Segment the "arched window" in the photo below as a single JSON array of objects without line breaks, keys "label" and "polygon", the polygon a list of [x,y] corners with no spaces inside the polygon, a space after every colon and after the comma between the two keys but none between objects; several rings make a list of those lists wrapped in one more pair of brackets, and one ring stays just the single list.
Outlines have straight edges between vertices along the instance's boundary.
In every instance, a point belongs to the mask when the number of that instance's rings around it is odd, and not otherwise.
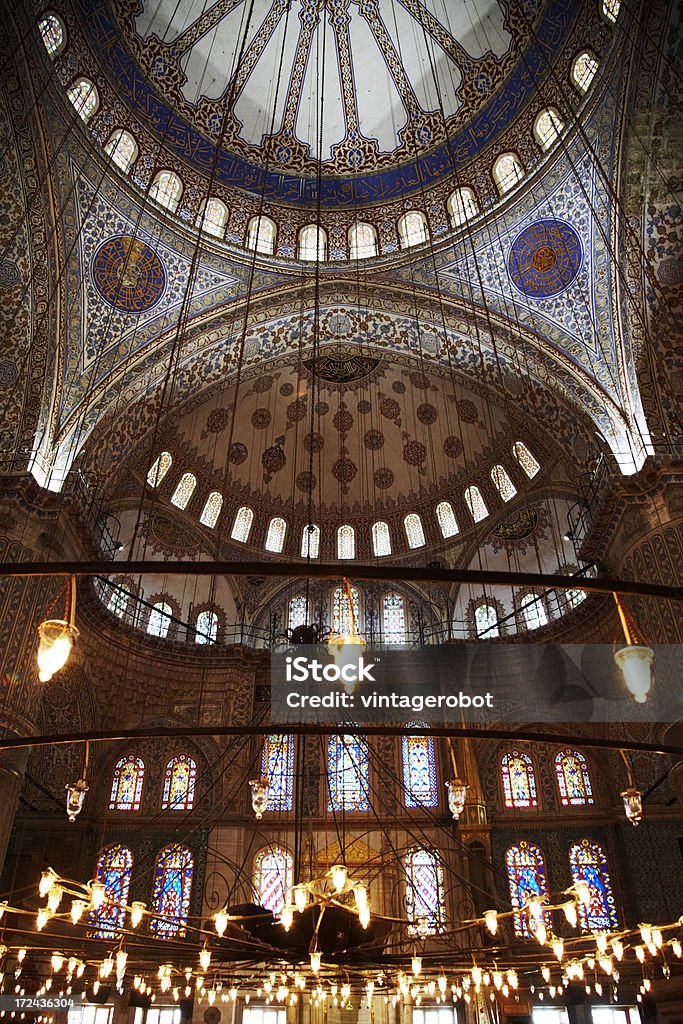
[{"label": "arched window", "polygon": [[570,610],[574,609],[580,605],[585,600],[587,595],[584,590],[576,589],[569,589],[564,592],[564,598],[567,609]]},{"label": "arched window", "polygon": [[[405,802],[407,807],[426,807],[433,808],[438,806],[438,795],[436,771],[436,761],[433,737],[424,735],[402,736],[402,761]],[[427,728],[426,722],[418,721],[408,723],[408,727],[416,727]]]},{"label": "arched window", "polygon": [[368,223],[358,222],[351,225],[348,232],[349,248],[349,259],[361,259],[376,256],[378,252],[377,234],[373,225]]},{"label": "arched window", "polygon": [[168,809],[186,811],[192,810],[194,805],[197,768],[195,760],[188,755],[183,754],[173,757],[168,763],[165,771],[162,804],[163,811]]},{"label": "arched window", "polygon": [[94,937],[100,939],[114,939],[124,924],[125,908],[128,898],[133,861],[133,855],[129,848],[121,844],[116,844],[105,848],[100,852],[95,873],[95,880],[105,885],[105,898],[100,908],[92,910],[89,916],[89,924],[95,928]]},{"label": "arched window", "polygon": [[[526,938],[531,938],[534,930],[533,926],[535,919],[524,910],[529,898],[542,896],[548,893],[547,878],[543,854],[539,846],[523,841],[508,849],[506,855],[506,864],[511,901],[514,911],[514,929],[516,935]],[[547,929],[551,930],[551,919],[548,911],[543,911],[543,918]]]},{"label": "arched window", "polygon": [[231,539],[244,543],[246,543],[248,539],[253,520],[253,510],[246,506],[242,506],[237,511],[231,532]]},{"label": "arched window", "polygon": [[222,508],[223,502],[223,496],[218,492],[214,491],[209,494],[200,517],[200,523],[210,528],[214,528],[216,524]]},{"label": "arched window", "polygon": [[327,257],[327,236],[324,229],[314,224],[305,225],[300,231],[299,236],[298,251],[299,259],[303,261],[324,261]]},{"label": "arched window", "polygon": [[293,883],[293,860],[291,855],[281,847],[276,845],[264,849],[258,852],[254,860],[253,885],[256,903],[276,915],[280,913],[284,904],[288,901],[288,895]]},{"label": "arched window", "polygon": [[305,558],[309,557],[312,559],[318,558],[319,554],[320,534],[320,528],[314,524],[310,524],[304,527],[302,534],[301,557]]},{"label": "arched window", "polygon": [[399,241],[401,248],[409,248],[423,243],[429,241],[429,233],[426,219],[423,213],[416,210],[412,210],[403,215],[398,222],[398,229]]},{"label": "arched window", "polygon": [[605,853],[599,845],[587,839],[583,839],[571,847],[569,851],[570,867],[574,883],[582,880],[588,884],[590,892],[590,903],[586,906],[580,901],[578,905],[580,923],[583,928],[595,932],[607,932],[619,926],[618,922]]},{"label": "arched window", "polygon": [[548,624],[548,616],[541,596],[530,593],[521,596],[519,600],[519,611],[523,619],[524,624],[527,630],[534,630]]},{"label": "arched window", "polygon": [[425,537],[422,522],[420,516],[416,513],[410,513],[404,517],[404,524],[408,545],[411,550],[425,545]]},{"label": "arched window", "polygon": [[287,525],[285,520],[280,517],[273,517],[269,524],[265,544],[265,550],[275,553],[281,553],[283,549]]},{"label": "arched window", "polygon": [[217,237],[222,237],[223,235],[228,216],[227,206],[221,200],[215,197],[209,197],[206,202],[198,220],[199,225],[202,230]]},{"label": "arched window", "polygon": [[540,470],[540,465],[523,441],[516,441],[513,445],[512,451],[515,458],[528,478],[533,478]]},{"label": "arched window", "polygon": [[293,630],[302,625],[306,624],[308,615],[307,601],[305,595],[299,594],[290,598],[288,609],[288,629]]},{"label": "arched window", "polygon": [[446,925],[443,868],[439,858],[435,851],[422,847],[414,847],[407,852],[405,859],[406,885],[406,909],[409,922],[408,934],[423,936],[442,932]]},{"label": "arched window", "polygon": [[88,79],[79,77],[67,91],[68,98],[79,116],[86,124],[99,107],[99,96],[95,84]]},{"label": "arched window", "polygon": [[368,811],[370,807],[369,800],[369,761],[367,740],[359,735],[340,735],[328,737],[328,811]]},{"label": "arched window", "polygon": [[557,139],[560,137],[565,125],[563,120],[555,108],[549,108],[540,112],[536,118],[534,124],[533,132],[536,139],[542,150],[546,151],[550,149]]},{"label": "arched window", "polygon": [[372,535],[373,549],[375,556],[385,556],[391,554],[391,540],[389,527],[387,523],[383,521],[378,521],[373,524],[372,529]]},{"label": "arched window", "polygon": [[106,143],[105,151],[115,164],[123,173],[127,173],[136,161],[138,154],[138,148],[134,138],[130,133],[122,129],[113,132]]},{"label": "arched window", "polygon": [[475,522],[480,522],[488,516],[489,512],[478,486],[469,486],[465,491],[465,500],[471,514]]},{"label": "arched window", "polygon": [[151,487],[156,488],[161,483],[171,467],[173,461],[171,453],[164,451],[159,455],[150,468],[147,475],[147,482]]},{"label": "arched window", "polygon": [[586,759],[579,751],[570,748],[558,752],[555,758],[555,771],[562,804],[566,805],[580,806],[594,803],[591,782]]},{"label": "arched window", "polygon": [[508,502],[514,497],[517,491],[506,470],[502,465],[498,464],[493,466],[490,473],[492,481],[503,501]]},{"label": "arched window", "polygon": [[125,583],[121,585],[115,584],[111,584],[111,592],[107,604],[107,610],[120,618],[124,617],[127,611],[131,594],[129,585]]},{"label": "arched window", "polygon": [[355,531],[353,527],[349,525],[343,525],[338,528],[337,535],[337,555],[339,559],[355,559]]},{"label": "arched window", "polygon": [[42,40],[44,44],[48,54],[52,57],[61,52],[65,46],[66,38],[64,26],[61,20],[53,13],[49,13],[40,20],[38,25]]},{"label": "arched window", "polygon": [[170,605],[164,602],[158,602],[154,604],[150,614],[147,627],[147,633],[155,637],[163,638],[167,637],[170,625],[172,613],[172,609]]},{"label": "arched window", "polygon": [[196,487],[196,478],[191,472],[186,472],[181,477],[171,497],[171,503],[182,510],[186,509],[189,502]]},{"label": "arched window", "polygon": [[535,777],[533,766],[531,759],[527,754],[518,750],[514,750],[505,754],[501,761],[501,774],[506,808],[528,808],[538,806]]},{"label": "arched window", "polygon": [[575,85],[579,92],[583,93],[587,92],[598,70],[598,60],[594,55],[587,51],[583,51],[576,58],[573,64],[571,75],[573,84]]},{"label": "arched window", "polygon": [[195,627],[195,643],[203,645],[215,644],[217,639],[219,622],[217,612],[210,610],[202,610],[197,617]]},{"label": "arched window", "polygon": [[384,643],[399,644],[405,643],[406,633],[405,600],[400,594],[393,592],[384,595],[382,601],[382,635]]},{"label": "arched window", "polygon": [[451,503],[447,501],[441,501],[436,508],[436,514],[442,536],[445,540],[459,533],[459,529]]},{"label": "arched window", "polygon": [[145,768],[144,763],[140,757],[128,756],[118,760],[114,770],[109,805],[109,810],[124,811],[138,811],[140,807]]},{"label": "arched window", "polygon": [[269,779],[269,794],[267,810],[292,811],[293,803],[294,762],[294,740],[292,735],[272,734],[265,737],[261,761],[261,776]]},{"label": "arched window", "polygon": [[247,239],[247,247],[260,253],[268,255],[273,255],[275,251],[275,246],[277,230],[275,222],[271,219],[265,216],[256,216],[251,218],[248,224]]},{"label": "arched window", "polygon": [[601,7],[601,12],[606,21],[612,24],[616,23],[621,7],[621,0],[602,0]]},{"label": "arched window", "polygon": [[451,194],[447,202],[447,208],[450,218],[452,227],[457,227],[476,216],[479,211],[476,199],[473,190],[469,188],[459,188]]},{"label": "arched window", "polygon": [[514,152],[509,152],[501,155],[496,161],[493,168],[493,177],[501,195],[504,194],[514,187],[524,176],[524,170],[518,156]]},{"label": "arched window", "polygon": [[351,614],[351,607],[344,587],[338,587],[333,591],[332,606],[332,632],[336,634],[348,634],[352,632],[352,626],[354,620],[357,628],[359,623],[359,593],[357,588],[352,586],[350,590],[353,610],[353,622]]},{"label": "arched window", "polygon": [[157,937],[163,939],[181,938],[185,936],[193,873],[193,856],[190,850],[178,844],[171,844],[162,849],[158,855],[155,866],[152,905],[152,912],[160,917],[152,916],[150,920],[150,932]]},{"label": "arched window", "polygon": [[171,212],[175,212],[177,208],[183,189],[182,181],[175,173],[169,170],[161,170],[155,177],[149,191],[150,196],[160,205]]},{"label": "arched window", "polygon": [[476,607],[474,613],[476,637],[480,638],[489,639],[501,636],[498,622],[498,615],[495,607],[487,603],[483,603]]}]

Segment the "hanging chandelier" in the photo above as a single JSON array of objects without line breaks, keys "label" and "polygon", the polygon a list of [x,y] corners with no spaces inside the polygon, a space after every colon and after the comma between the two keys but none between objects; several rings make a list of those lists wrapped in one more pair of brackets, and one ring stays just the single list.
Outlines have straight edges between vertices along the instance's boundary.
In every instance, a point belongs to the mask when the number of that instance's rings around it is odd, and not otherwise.
[{"label": "hanging chandelier", "polygon": [[49,682],[54,674],[63,668],[69,658],[74,642],[78,638],[79,632],[75,625],[76,591],[76,579],[73,575],[70,580],[69,614],[68,619],[48,619],[41,622],[38,628],[39,644],[37,655],[40,682]]}]

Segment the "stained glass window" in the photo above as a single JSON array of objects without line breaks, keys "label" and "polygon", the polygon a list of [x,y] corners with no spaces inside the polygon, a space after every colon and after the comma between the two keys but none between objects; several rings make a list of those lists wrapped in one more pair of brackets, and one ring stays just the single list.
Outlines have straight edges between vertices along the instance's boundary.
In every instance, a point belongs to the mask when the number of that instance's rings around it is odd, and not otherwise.
[{"label": "stained glass window", "polygon": [[265,549],[274,553],[281,553],[283,549],[284,545],[287,523],[282,517],[273,517],[269,524],[265,545]]},{"label": "stained glass window", "polygon": [[368,223],[359,222],[352,225],[349,229],[349,259],[361,259],[371,257],[377,255],[378,250],[377,239],[377,234],[374,226]]},{"label": "stained glass window", "polygon": [[262,216],[251,218],[248,225],[247,242],[247,247],[263,254],[271,255],[275,252],[276,226],[274,222],[269,217]]},{"label": "stained glass window", "polygon": [[[332,631],[337,634],[351,634],[353,623],[351,613],[351,607],[344,587],[337,587],[333,593],[332,602]],[[357,630],[359,627],[359,591],[353,585],[350,589],[354,617]]]},{"label": "stained glass window", "polygon": [[422,847],[416,847],[408,851],[405,860],[406,882],[406,906],[409,923],[408,934],[421,936],[443,932],[446,923],[445,910],[445,898],[442,863],[435,851]]},{"label": "stained glass window", "polygon": [[517,492],[516,488],[512,482],[507,472],[503,466],[499,464],[493,466],[491,470],[491,478],[502,499],[506,502],[512,499]]},{"label": "stained glass window", "polygon": [[[430,735],[402,736],[402,760],[405,801],[407,807],[438,807],[438,797],[434,740]],[[426,723],[419,721],[408,723],[408,727],[415,726],[426,728]]]},{"label": "stained glass window", "polygon": [[303,261],[324,261],[327,256],[327,236],[324,228],[311,224],[303,227],[299,233],[299,258]]},{"label": "stained glass window", "polygon": [[292,630],[307,623],[308,603],[305,596],[300,594],[292,597],[289,602],[288,613],[288,628]]},{"label": "stained glass window", "polygon": [[391,554],[391,540],[389,527],[387,523],[379,520],[372,525],[372,535],[373,549],[375,556],[385,556]]},{"label": "stained glass window", "polygon": [[425,541],[424,532],[420,516],[416,513],[410,513],[404,517],[404,526],[409,548],[414,549],[425,545]]},{"label": "stained glass window", "polygon": [[528,478],[533,478],[540,470],[540,465],[523,441],[516,441],[513,446],[513,454],[515,458]]},{"label": "stained glass window", "polygon": [[218,237],[222,237],[227,221],[228,213],[226,205],[219,199],[211,196],[206,202],[204,209],[200,216],[200,226],[202,230]]},{"label": "stained glass window", "polygon": [[580,805],[593,804],[592,787],[586,759],[580,752],[570,748],[558,752],[555,758],[555,771],[562,804],[566,805]]},{"label": "stained glass window", "polygon": [[172,504],[183,510],[186,508],[196,487],[197,482],[195,477],[191,472],[186,472],[181,477],[176,487],[170,500]]},{"label": "stained glass window", "polygon": [[569,609],[573,609],[583,602],[587,596],[585,591],[577,589],[569,589],[564,592],[565,601]]},{"label": "stained glass window", "polygon": [[[516,934],[522,937],[531,938],[533,934],[528,924],[533,924],[533,920],[524,909],[529,898],[547,894],[548,890],[544,858],[541,849],[536,845],[523,841],[508,849],[506,855],[506,864],[511,901],[514,912],[514,929]],[[551,930],[551,919],[548,911],[543,911],[543,918],[547,929]]]},{"label": "stained glass window", "polygon": [[275,810],[288,811],[293,808],[294,754],[294,741],[292,735],[272,734],[265,737],[261,761],[261,776],[269,779],[269,795],[267,810]]},{"label": "stained glass window", "polygon": [[218,632],[218,626],[219,622],[217,612],[210,610],[202,610],[197,617],[195,627],[195,643],[204,645],[216,643]]},{"label": "stained glass window", "polygon": [[355,559],[355,532],[352,526],[348,525],[341,525],[337,532],[337,554],[339,559]]},{"label": "stained glass window", "polygon": [[48,55],[53,56],[60,52],[63,48],[65,43],[65,34],[63,25],[60,19],[54,14],[48,14],[39,21],[39,30]]},{"label": "stained glass window", "polygon": [[218,492],[214,491],[209,494],[200,517],[200,523],[210,528],[214,528],[216,524],[222,508],[223,502],[223,496]]},{"label": "stained glass window", "polygon": [[485,603],[476,607],[474,613],[476,636],[480,638],[489,639],[500,636],[500,632],[496,608],[492,605]]},{"label": "stained glass window", "polygon": [[523,618],[524,624],[528,630],[540,628],[548,623],[548,616],[541,596],[530,593],[521,596],[519,600],[519,610]]},{"label": "stained glass window", "polygon": [[314,524],[310,524],[304,528],[302,534],[301,557],[314,559],[319,557],[320,531],[318,526]]},{"label": "stained glass window", "polygon": [[147,483],[152,487],[157,487],[162,481],[168,472],[171,466],[173,461],[171,453],[163,451],[154,462],[150,468],[147,475]]},{"label": "stained glass window", "polygon": [[501,155],[494,164],[493,171],[493,176],[500,193],[504,194],[514,187],[524,176],[524,171],[518,156],[515,153],[509,152]]},{"label": "stained glass window", "polygon": [[244,543],[248,540],[249,535],[253,520],[253,510],[246,506],[238,508],[231,532],[231,539]]},{"label": "stained glass window", "polygon": [[560,136],[564,127],[564,122],[556,110],[552,108],[549,108],[540,112],[537,117],[534,124],[534,134],[539,144],[544,151],[548,150]]},{"label": "stained glass window", "polygon": [[594,932],[609,931],[618,926],[614,897],[612,892],[606,857],[602,847],[586,838],[571,847],[569,851],[570,868],[574,882],[582,880],[588,884],[591,896],[590,902],[586,907],[581,901],[578,905],[581,927]]},{"label": "stained glass window", "polygon": [[284,848],[277,846],[272,846],[259,851],[254,860],[253,883],[256,903],[275,914],[279,914],[287,898],[293,882],[293,861],[291,856]]},{"label": "stained glass window", "polygon": [[531,759],[526,753],[514,750],[505,754],[501,761],[501,772],[505,801],[505,805],[510,808],[526,808],[538,806],[534,769]]},{"label": "stained glass window", "polygon": [[329,736],[328,745],[328,811],[369,811],[369,765],[367,741],[361,735]]},{"label": "stained glass window", "polygon": [[572,67],[572,80],[574,84],[581,93],[586,93],[590,86],[598,70],[598,62],[596,57],[587,51],[584,51],[576,58]]},{"label": "stained glass window", "polygon": [[424,243],[429,240],[429,235],[426,218],[422,212],[414,210],[408,212],[399,219],[398,226],[399,241],[402,248],[407,248]]},{"label": "stained glass window", "polygon": [[142,788],[145,769],[144,762],[139,757],[128,756],[119,760],[116,765],[113,776],[109,805],[109,810],[136,811],[140,810]]},{"label": "stained glass window", "polygon": [[182,182],[179,177],[173,172],[168,170],[158,172],[150,188],[150,196],[159,204],[170,211],[175,213],[183,188]]},{"label": "stained glass window", "polygon": [[105,899],[100,908],[91,910],[88,922],[95,928],[94,937],[101,939],[113,939],[124,925],[125,907],[127,903],[133,862],[133,855],[129,848],[121,844],[116,844],[103,849],[99,856],[94,880],[105,884]]},{"label": "stained glass window", "polygon": [[447,539],[457,534],[459,529],[451,503],[447,501],[441,501],[436,508],[436,514],[440,529],[443,538]]},{"label": "stained glass window", "polygon": [[67,95],[75,110],[85,123],[87,123],[99,106],[99,96],[95,85],[89,80],[85,78],[80,78],[67,90]]},{"label": "stained glass window", "polygon": [[162,805],[162,809],[188,811],[192,809],[194,805],[197,768],[196,762],[188,755],[182,754],[174,757],[167,764],[165,772]]},{"label": "stained glass window", "polygon": [[476,486],[470,486],[465,491],[465,500],[475,522],[480,522],[488,516],[488,509],[478,487]]},{"label": "stained glass window", "polygon": [[122,172],[127,173],[137,158],[138,148],[132,135],[126,131],[121,129],[112,133],[105,147],[105,151],[116,165]]},{"label": "stained glass window", "polygon": [[156,602],[150,613],[147,629],[148,634],[161,638],[165,638],[168,633],[171,621],[172,609],[170,605],[164,602]]},{"label": "stained glass window", "polygon": [[447,207],[451,220],[452,227],[458,227],[473,217],[478,213],[478,207],[474,193],[471,188],[459,188],[448,198]]},{"label": "stained glass window", "polygon": [[382,636],[385,643],[398,644],[405,644],[406,633],[405,601],[401,595],[393,592],[383,596],[382,603]]},{"label": "stained glass window", "polygon": [[106,609],[120,618],[124,616],[128,607],[130,596],[130,587],[126,584],[119,585],[117,584],[111,584],[111,590]]},{"label": "stained glass window", "polygon": [[602,0],[601,8],[603,16],[609,22],[613,24],[616,23],[621,6],[621,0]]},{"label": "stained glass window", "polygon": [[193,873],[193,856],[190,850],[178,844],[172,844],[159,851],[155,867],[152,906],[152,911],[161,917],[152,917],[150,921],[150,932],[157,937],[164,939],[181,938],[185,936]]}]

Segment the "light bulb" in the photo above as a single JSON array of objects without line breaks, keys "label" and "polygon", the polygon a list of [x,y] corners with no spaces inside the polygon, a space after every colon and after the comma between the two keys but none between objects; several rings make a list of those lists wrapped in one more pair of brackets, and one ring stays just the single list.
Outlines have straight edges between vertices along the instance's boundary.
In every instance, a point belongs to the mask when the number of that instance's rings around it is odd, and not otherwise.
[{"label": "light bulb", "polygon": [[296,908],[299,913],[303,913],[308,903],[309,895],[307,886],[303,884],[300,884],[293,887],[292,892]]},{"label": "light bulb", "polygon": [[109,977],[112,971],[114,966],[114,962],[111,956],[108,956],[102,960],[99,971],[100,977],[105,978]]},{"label": "light bulb", "polygon": [[41,932],[48,922],[50,918],[49,912],[45,908],[38,911],[36,918],[36,929]]},{"label": "light bulb", "polygon": [[652,926],[644,923],[639,925],[640,934],[643,942],[647,945],[651,944],[652,938]]},{"label": "light bulb", "polygon": [[511,969],[512,970],[508,970],[506,978],[507,978],[507,982],[510,987],[515,990],[517,989],[519,984],[517,972]]},{"label": "light bulb", "polygon": [[27,952],[26,948],[20,948],[16,953],[18,963],[22,963],[26,956]]},{"label": "light bulb", "polygon": [[211,950],[205,945],[199,953],[199,959],[201,967],[204,972],[208,971],[211,961]]},{"label": "light bulb", "polygon": [[52,868],[48,868],[41,873],[41,877],[39,883],[39,895],[43,898],[47,896],[50,890],[58,877],[56,872]]},{"label": "light bulb", "polygon": [[51,956],[51,967],[54,972],[59,972],[62,968],[64,961],[64,955],[58,952],[53,952]]},{"label": "light bulb", "polygon": [[293,919],[294,907],[290,904],[284,904],[281,911],[280,918],[281,923],[285,931],[289,931],[293,923]]},{"label": "light bulb", "polygon": [[345,865],[338,864],[333,866],[331,870],[331,876],[333,888],[336,893],[341,893],[345,887],[348,875],[347,869]]},{"label": "light bulb", "polygon": [[579,901],[585,906],[589,906],[591,902],[591,892],[590,887],[584,879],[578,879],[574,884],[574,888],[577,894]]},{"label": "light bulb", "polygon": [[100,983],[97,979],[93,984],[92,989],[94,996],[98,993],[100,987]]},{"label": "light bulb", "polygon": [[599,953],[602,954],[606,953],[608,940],[606,933],[599,933],[596,937],[596,947]]},{"label": "light bulb", "polygon": [[448,805],[453,819],[457,821],[462,813],[465,805],[466,797],[469,786],[464,782],[458,778],[445,783],[448,791]]},{"label": "light bulb", "polygon": [[645,959],[645,951],[644,947],[639,945],[635,947],[635,954],[637,958],[640,963],[644,963]]},{"label": "light bulb", "polygon": [[503,981],[503,976],[501,972],[497,970],[493,972],[492,977],[494,987],[498,990],[502,989]]},{"label": "light bulb", "polygon": [[498,927],[497,916],[497,912],[495,909],[491,909],[484,912],[484,921],[487,928],[492,935],[496,934]]},{"label": "light bulb", "polygon": [[680,941],[676,938],[671,941],[671,949],[673,953],[677,958],[681,958],[683,952],[683,948]]},{"label": "light bulb", "polygon": [[446,990],[447,986],[447,979],[444,975],[440,975],[437,980],[438,987],[441,994],[445,995]]},{"label": "light bulb", "polygon": [[370,922],[371,916],[370,907],[367,905],[359,911],[359,922],[364,929],[368,929],[367,928]]},{"label": "light bulb", "polygon": [[474,964],[470,972],[472,981],[477,987],[481,984],[482,976],[482,971],[480,967]]},{"label": "light bulb", "polygon": [[225,910],[219,910],[214,916],[214,924],[216,932],[219,937],[223,937],[227,928],[229,917]]},{"label": "light bulb", "polygon": [[133,901],[131,904],[130,919],[131,927],[136,928],[142,920],[144,912],[146,908],[146,903],[139,901]]},{"label": "light bulb", "polygon": [[547,985],[550,979],[550,970],[548,966],[543,966],[541,972],[543,978]]},{"label": "light bulb", "polygon": [[620,961],[623,959],[624,949],[623,943],[617,938],[613,939],[611,944],[614,955],[617,960]]},{"label": "light bulb", "polygon": [[319,972],[321,964],[321,953],[317,951],[310,953],[310,966],[313,973],[316,974]]},{"label": "light bulb", "polygon": [[411,961],[411,965],[414,976],[418,976],[422,969],[422,961],[421,957],[414,955]]},{"label": "light bulb", "polygon": [[545,924],[542,919],[537,922],[535,929],[536,938],[540,945],[544,945],[547,939],[547,929]]},{"label": "light bulb", "polygon": [[556,937],[552,943],[552,948],[557,960],[561,962],[563,958],[564,954],[564,942],[562,938]]},{"label": "light bulb", "polygon": [[100,908],[104,902],[106,894],[106,889],[105,884],[99,881],[93,881],[90,886],[91,902],[92,907],[96,910]]},{"label": "light bulb", "polygon": [[69,657],[74,641],[78,636],[78,631],[75,626],[71,626],[65,620],[45,620],[38,626],[39,640],[37,659],[39,671],[39,681],[44,682],[50,681],[53,675],[65,665]]},{"label": "light bulb", "polygon": [[634,827],[637,827],[642,819],[643,812],[642,797],[642,793],[634,787],[629,787],[620,794],[624,804],[625,815]]},{"label": "light bulb", "polygon": [[663,942],[663,938],[661,930],[656,928],[652,930],[651,936],[651,940],[653,944],[657,949],[661,949]]},{"label": "light bulb", "polygon": [[367,889],[363,883],[356,883],[353,887],[354,896],[356,904],[356,907],[359,911],[368,905],[368,894]]},{"label": "light bulb", "polygon": [[268,777],[262,777],[255,780],[250,780],[249,784],[251,791],[251,800],[256,819],[260,820],[267,809],[269,797],[270,783]]},{"label": "light bulb", "polygon": [[369,980],[366,985],[366,992],[368,1003],[369,1004],[373,997],[375,986],[375,981]]},{"label": "light bulb", "polygon": [[651,686],[652,664],[654,657],[654,651],[649,647],[633,644],[614,652],[614,659],[622,674],[627,687],[638,703],[645,703]]},{"label": "light bulb", "polygon": [[578,922],[578,912],[576,904],[573,900],[564,904],[562,908],[566,919],[571,927],[576,927]]},{"label": "light bulb", "polygon": [[83,915],[88,905],[83,899],[74,899],[72,902],[70,912],[71,919],[73,924],[77,924]]},{"label": "light bulb", "polygon": [[48,894],[47,901],[47,909],[52,914],[56,913],[61,903],[64,892],[63,887],[55,883],[51,888]]},{"label": "light bulb", "polygon": [[68,975],[72,975],[76,969],[78,962],[76,958],[72,956],[69,959],[67,963],[67,971]]},{"label": "light bulb", "polygon": [[67,793],[66,803],[67,815],[70,822],[74,822],[83,807],[86,793],[90,790],[85,778],[80,778],[74,783],[68,784],[64,787]]}]

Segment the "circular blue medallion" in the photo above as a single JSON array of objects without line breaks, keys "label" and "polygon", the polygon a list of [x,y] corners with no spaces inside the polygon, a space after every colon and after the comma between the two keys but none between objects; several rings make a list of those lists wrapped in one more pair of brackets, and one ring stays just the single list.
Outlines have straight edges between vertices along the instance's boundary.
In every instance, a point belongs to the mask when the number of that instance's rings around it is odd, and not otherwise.
[{"label": "circular blue medallion", "polygon": [[118,310],[131,313],[141,313],[150,309],[161,299],[166,283],[166,275],[162,261],[156,252],[141,240],[128,235],[111,237],[101,245],[94,256],[92,267],[93,281],[104,300]]},{"label": "circular blue medallion", "polygon": [[508,272],[513,283],[522,293],[535,298],[543,298],[555,295],[568,287],[577,275],[581,264],[582,250],[580,239],[575,229],[565,222],[548,219],[535,222],[524,229],[513,242],[508,257]]}]

